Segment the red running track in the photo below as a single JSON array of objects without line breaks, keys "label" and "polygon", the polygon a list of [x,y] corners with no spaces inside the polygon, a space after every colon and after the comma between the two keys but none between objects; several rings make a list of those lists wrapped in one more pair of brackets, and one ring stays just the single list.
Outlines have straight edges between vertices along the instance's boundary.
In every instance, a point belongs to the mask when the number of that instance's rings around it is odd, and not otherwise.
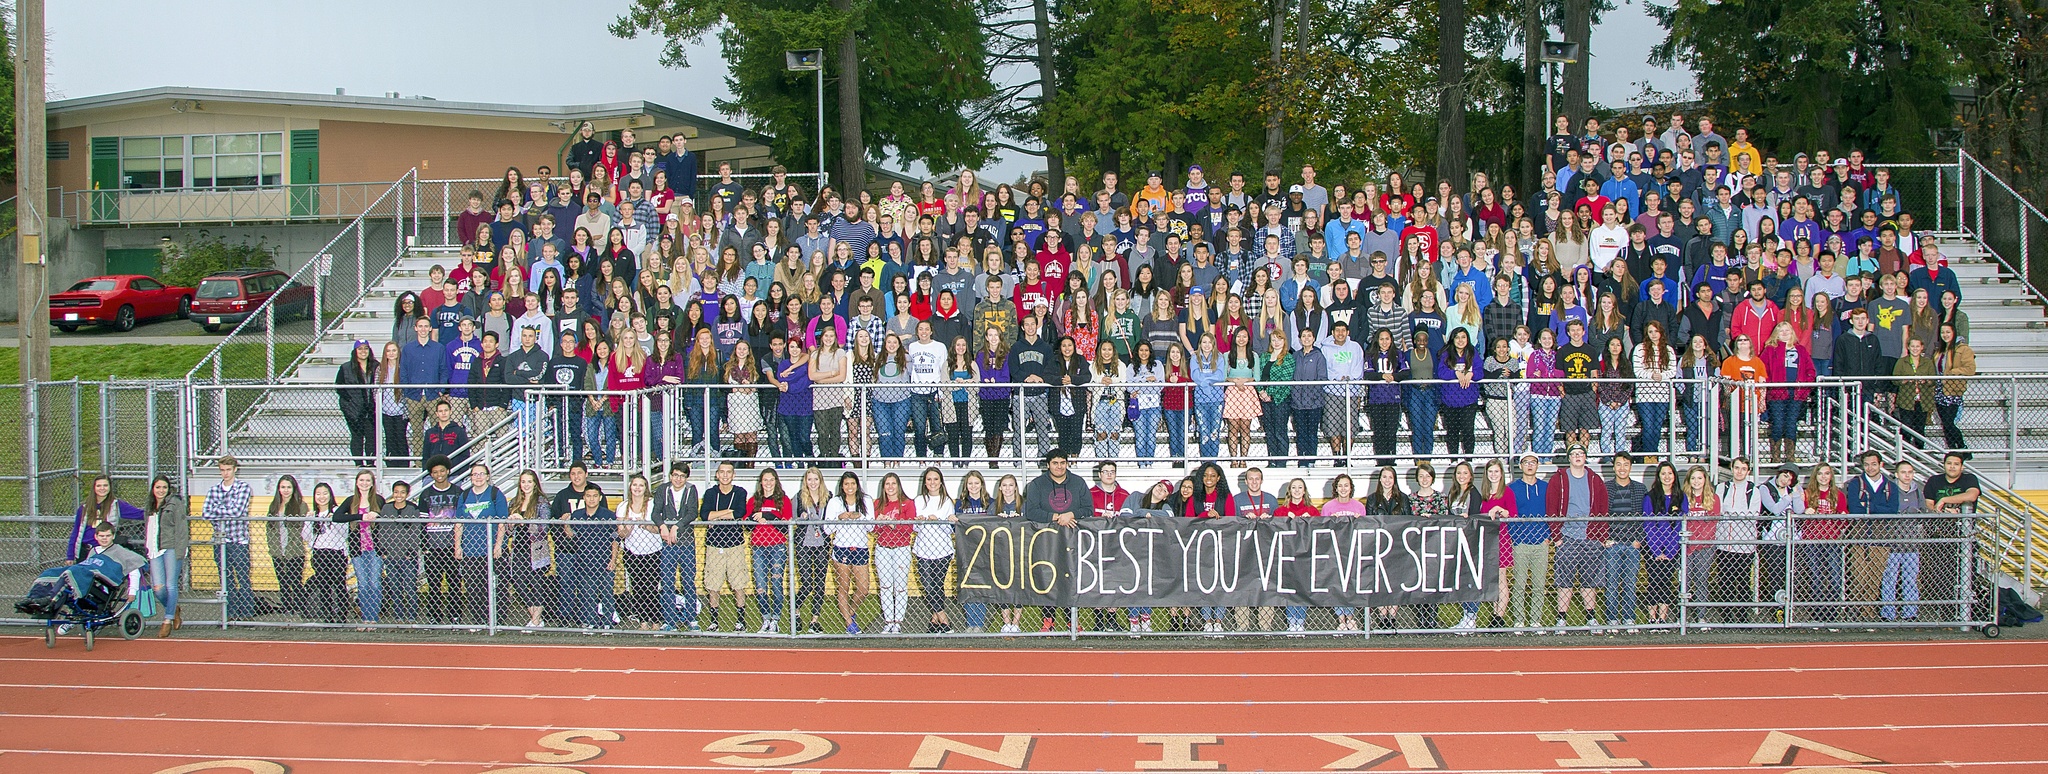
[{"label": "red running track", "polygon": [[523,645],[356,644],[198,640],[110,641],[91,654],[66,641],[53,653],[31,638],[0,638],[0,772],[504,772],[508,774],[657,771],[1040,771],[1045,772],[1418,770],[1510,773],[1594,770],[1844,772],[2048,772],[2048,642],[1225,651],[732,649]]}]

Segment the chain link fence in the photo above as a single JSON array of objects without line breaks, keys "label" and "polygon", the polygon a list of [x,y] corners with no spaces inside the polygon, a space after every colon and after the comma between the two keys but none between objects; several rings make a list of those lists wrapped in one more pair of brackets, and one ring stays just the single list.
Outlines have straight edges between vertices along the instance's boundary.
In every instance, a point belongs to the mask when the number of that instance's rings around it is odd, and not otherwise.
[{"label": "chain link fence", "polygon": [[[560,518],[538,509],[535,518],[467,518],[464,499],[442,495],[430,481],[411,504],[366,521],[290,515],[249,517],[246,543],[220,539],[206,520],[193,520],[185,619],[206,625],[372,630],[436,629],[491,634],[519,631],[625,635],[836,637],[871,635],[917,637],[1028,636],[1047,637],[1553,635],[1675,635],[1720,629],[1968,628],[1989,622],[1992,588],[1976,568],[1969,514],[1856,515],[1716,514],[1722,518],[1663,518],[1638,514],[1511,518],[1499,525],[1501,561],[1486,574],[1486,600],[1465,603],[1368,606],[1154,607],[1081,608],[995,604],[962,589],[953,521],[852,519],[704,522],[668,529],[644,520],[617,520],[608,507]],[[34,573],[25,568],[8,574],[16,595]],[[257,497],[253,512],[268,513],[269,497]],[[1071,578],[1074,557],[1065,556],[1060,571]]]}]

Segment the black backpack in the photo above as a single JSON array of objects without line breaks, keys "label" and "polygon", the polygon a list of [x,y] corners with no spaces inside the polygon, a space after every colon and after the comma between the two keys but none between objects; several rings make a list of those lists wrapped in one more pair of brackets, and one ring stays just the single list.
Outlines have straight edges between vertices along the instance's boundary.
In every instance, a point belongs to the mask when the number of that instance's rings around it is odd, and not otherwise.
[{"label": "black backpack", "polygon": [[1998,592],[1999,596],[1999,614],[1997,624],[2001,627],[2017,628],[2029,623],[2037,623],[2043,620],[2042,612],[2029,604],[2012,588],[2000,587]]}]

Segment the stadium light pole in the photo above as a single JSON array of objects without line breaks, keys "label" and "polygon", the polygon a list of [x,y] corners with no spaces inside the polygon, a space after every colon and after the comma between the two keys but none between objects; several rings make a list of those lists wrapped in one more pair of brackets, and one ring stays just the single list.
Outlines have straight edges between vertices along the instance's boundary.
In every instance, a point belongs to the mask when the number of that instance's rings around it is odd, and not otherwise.
[{"label": "stadium light pole", "polygon": [[822,188],[826,181],[824,124],[823,53],[822,49],[786,50],[786,70],[792,72],[802,72],[809,71],[815,73],[817,102],[817,167],[819,178],[817,187]]},{"label": "stadium light pole", "polygon": [[1549,123],[1553,117],[1552,97],[1556,88],[1557,77],[1556,70],[1558,64],[1567,64],[1579,61],[1580,45],[1572,41],[1545,41],[1542,47],[1540,60],[1550,65],[1548,69],[1549,78],[1545,88],[1545,107],[1544,120]]}]

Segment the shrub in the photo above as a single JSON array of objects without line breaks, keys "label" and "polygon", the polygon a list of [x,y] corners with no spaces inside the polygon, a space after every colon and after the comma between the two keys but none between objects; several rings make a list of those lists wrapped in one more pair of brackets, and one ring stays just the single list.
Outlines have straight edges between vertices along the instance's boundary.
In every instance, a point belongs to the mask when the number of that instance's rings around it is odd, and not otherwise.
[{"label": "shrub", "polygon": [[221,238],[202,231],[188,240],[171,242],[162,249],[162,280],[171,285],[189,287],[195,286],[204,277],[221,271],[250,268],[275,268],[275,257],[273,249],[261,240],[252,244],[246,240],[238,244],[230,244]]}]

